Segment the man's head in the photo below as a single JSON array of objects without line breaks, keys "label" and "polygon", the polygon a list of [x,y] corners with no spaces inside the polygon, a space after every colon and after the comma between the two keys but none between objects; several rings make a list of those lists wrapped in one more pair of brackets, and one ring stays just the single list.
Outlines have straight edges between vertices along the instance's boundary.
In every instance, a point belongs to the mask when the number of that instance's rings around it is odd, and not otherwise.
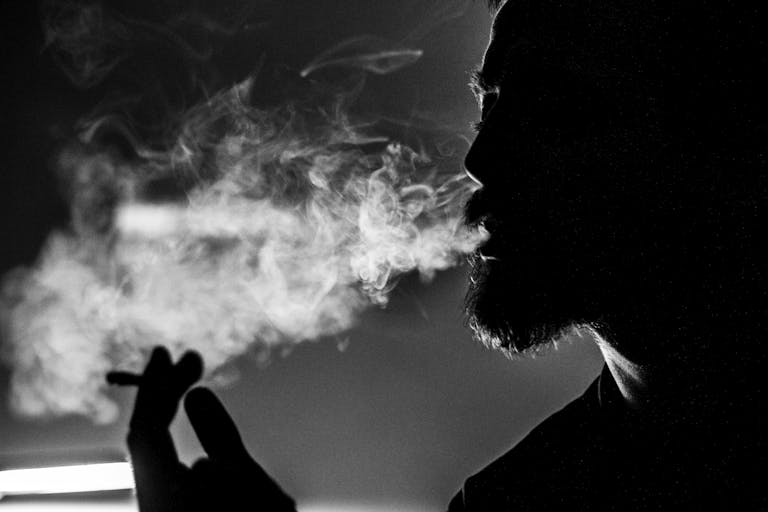
[{"label": "man's head", "polygon": [[482,123],[465,163],[469,173],[484,186],[467,205],[468,222],[484,222],[492,237],[475,255],[468,303],[473,328],[485,341],[517,351],[531,349],[575,324],[602,324],[616,331],[629,327],[652,330],[691,322],[730,321],[742,307],[764,299],[759,229],[766,192],[766,152],[768,148],[768,83],[761,79],[768,70],[768,27],[765,9],[716,5],[715,1],[685,2],[641,1],[576,2],[508,0],[496,14],[490,46],[473,84],[482,102]]}]

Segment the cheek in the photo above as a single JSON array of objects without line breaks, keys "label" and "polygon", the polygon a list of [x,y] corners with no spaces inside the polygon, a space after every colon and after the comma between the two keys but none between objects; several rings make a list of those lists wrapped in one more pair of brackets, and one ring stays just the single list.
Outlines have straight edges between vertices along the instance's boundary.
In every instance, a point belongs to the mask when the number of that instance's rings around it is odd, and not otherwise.
[{"label": "cheek", "polygon": [[666,144],[655,130],[637,126],[614,126],[610,132],[594,130],[586,131],[571,138],[557,137],[544,144],[540,153],[541,185],[549,188],[551,193],[564,199],[587,203],[590,209],[604,210],[607,216],[613,210],[634,209],[639,216],[645,210],[652,210],[666,191],[664,165],[660,164],[660,153]]}]

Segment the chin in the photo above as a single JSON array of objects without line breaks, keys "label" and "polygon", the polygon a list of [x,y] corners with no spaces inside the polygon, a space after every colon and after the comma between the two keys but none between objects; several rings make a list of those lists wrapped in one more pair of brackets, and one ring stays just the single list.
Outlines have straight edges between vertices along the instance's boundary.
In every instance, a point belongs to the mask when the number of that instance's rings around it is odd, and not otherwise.
[{"label": "chin", "polygon": [[528,264],[518,260],[513,264],[509,259],[487,260],[476,254],[470,258],[471,271],[466,303],[468,323],[478,340],[491,347],[501,349],[511,355],[539,352],[586,322],[577,321],[572,309],[574,298],[567,284],[554,277],[552,273],[541,271],[548,268],[545,261],[532,261]]}]

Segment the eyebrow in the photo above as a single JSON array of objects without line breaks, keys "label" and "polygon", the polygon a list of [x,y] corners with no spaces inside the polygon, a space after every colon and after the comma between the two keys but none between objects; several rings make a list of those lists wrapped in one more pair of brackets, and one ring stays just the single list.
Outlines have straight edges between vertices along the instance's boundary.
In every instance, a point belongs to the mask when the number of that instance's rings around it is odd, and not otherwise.
[{"label": "eyebrow", "polygon": [[[520,49],[521,45],[512,45],[501,49],[497,49],[492,53],[487,53],[482,65],[477,67],[471,71],[469,86],[473,93],[477,96],[481,96],[497,89],[508,73],[511,62],[510,61],[515,52]],[[493,61],[491,66],[489,61]]]},{"label": "eyebrow", "polygon": [[493,87],[491,87],[487,78],[487,73],[482,68],[478,67],[471,71],[469,86],[474,95],[479,97],[488,92]]},{"label": "eyebrow", "polygon": [[487,51],[482,64],[471,71],[469,86],[473,93],[478,97],[496,90],[506,78],[513,66],[513,62],[517,63],[519,57],[530,56],[530,51],[536,48],[532,41],[525,37],[519,35],[512,37],[501,37],[497,35]]}]

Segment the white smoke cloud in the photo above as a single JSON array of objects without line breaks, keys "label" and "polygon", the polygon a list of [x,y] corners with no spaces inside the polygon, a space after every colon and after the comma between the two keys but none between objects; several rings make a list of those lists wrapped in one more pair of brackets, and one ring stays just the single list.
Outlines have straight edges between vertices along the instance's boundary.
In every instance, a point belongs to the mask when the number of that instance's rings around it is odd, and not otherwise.
[{"label": "white smoke cloud", "polygon": [[[247,81],[190,110],[170,149],[160,151],[132,141],[135,155],[122,156],[98,143],[99,134],[114,124],[113,118],[93,122],[82,131],[80,142],[61,152],[59,166],[69,181],[72,211],[72,230],[52,233],[35,266],[10,273],[4,280],[0,310],[7,345],[5,355],[12,365],[12,404],[18,413],[35,416],[80,413],[104,423],[116,417],[116,407],[105,394],[104,374],[115,367],[139,371],[145,354],[155,344],[164,344],[177,354],[188,348],[201,352],[211,372],[249,349],[283,347],[350,329],[359,313],[371,304],[384,305],[398,275],[415,269],[426,279],[453,265],[485,239],[485,233],[464,227],[461,210],[474,185],[458,168],[447,172],[436,159],[352,123],[340,109],[289,107],[268,110],[252,107],[248,99],[251,83]],[[180,185],[180,192],[160,200],[154,190],[159,182],[170,181]]]}]

